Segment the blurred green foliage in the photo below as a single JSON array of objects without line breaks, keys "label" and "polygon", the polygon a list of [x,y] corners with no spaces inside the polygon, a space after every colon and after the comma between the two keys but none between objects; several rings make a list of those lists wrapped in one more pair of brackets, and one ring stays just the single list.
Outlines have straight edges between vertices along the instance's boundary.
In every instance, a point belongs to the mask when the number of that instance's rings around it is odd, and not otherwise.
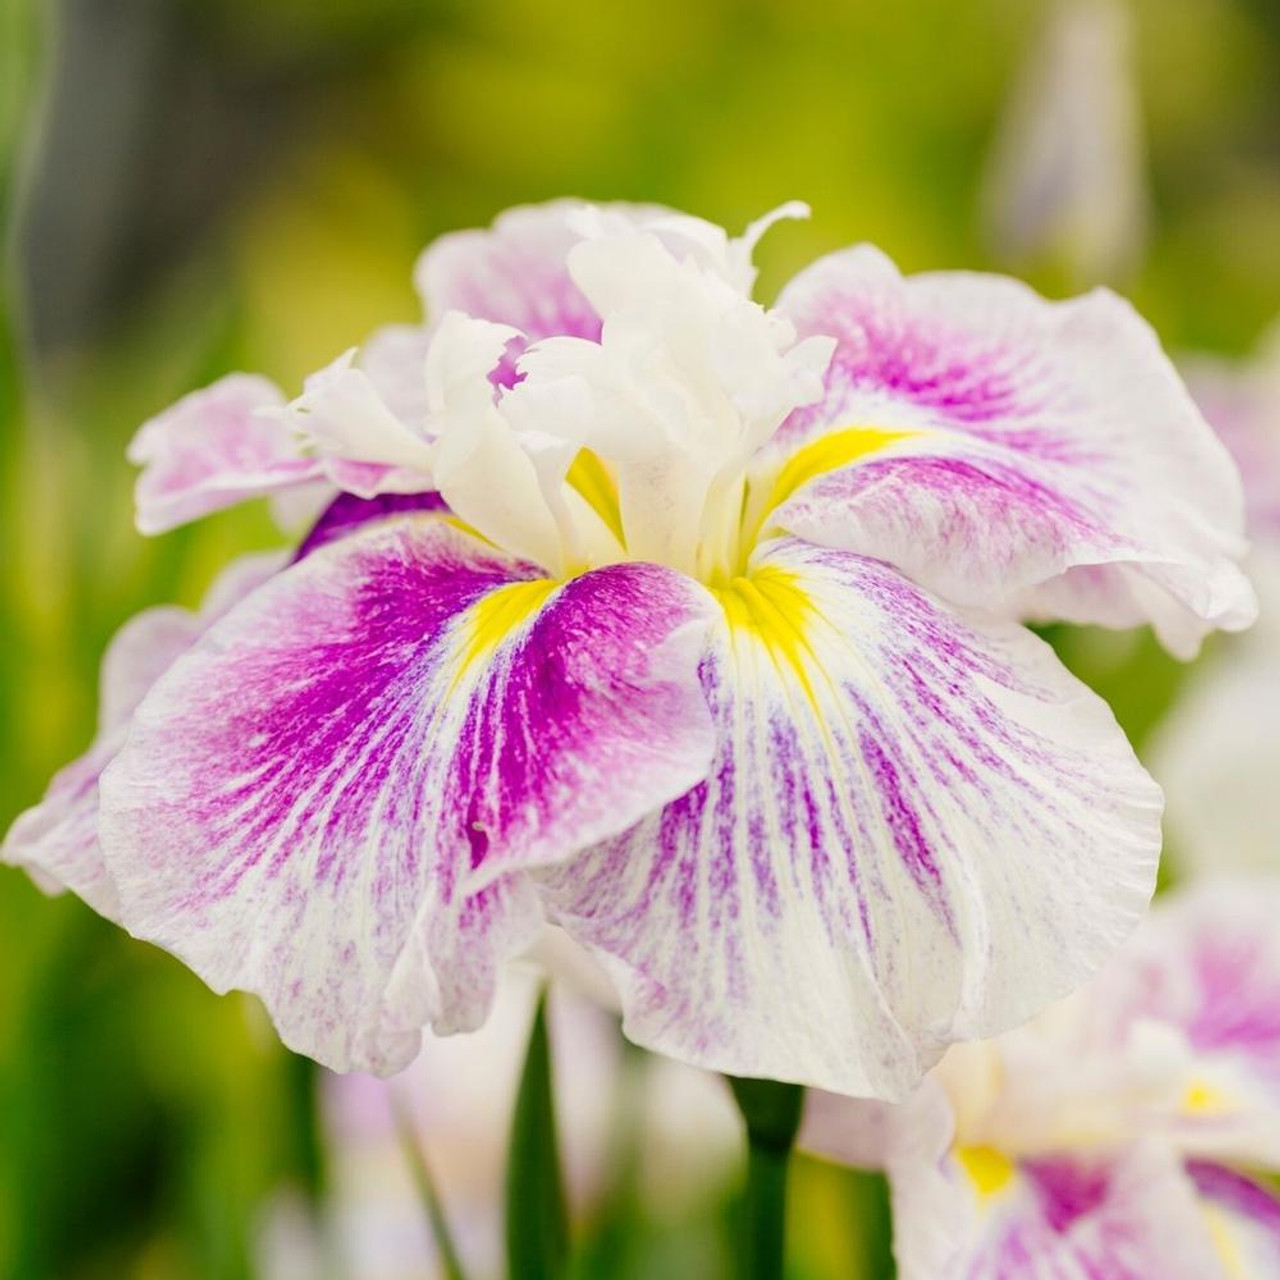
[{"label": "blurred green foliage", "polygon": [[[975,212],[983,165],[1008,86],[1044,6],[1016,1],[655,0],[639,7],[529,0],[134,0],[114,5],[0,0],[0,188],[9,243],[0,326],[0,624],[0,826],[38,798],[48,777],[93,735],[97,660],[108,637],[133,611],[159,601],[195,602],[218,565],[277,537],[262,510],[235,511],[149,542],[133,533],[124,443],[140,421],[184,392],[235,366],[264,370],[287,387],[380,324],[417,316],[408,273],[420,245],[446,229],[485,222],[506,205],[564,194],[665,201],[735,227],[789,197],[811,201],[814,220],[773,233],[762,248],[766,293],[812,256],[861,238],[877,241],[905,267],[990,266]],[[183,967],[106,925],[72,899],[46,900],[19,872],[0,873],[0,1275],[8,1277],[231,1277],[252,1275],[255,1238],[274,1187],[323,1187],[308,1067],[285,1054],[251,1001],[211,996]],[[1134,0],[1155,223],[1150,252],[1129,290],[1172,347],[1247,348],[1280,300],[1280,23],[1269,0]],[[796,1280],[887,1274],[887,1206],[881,1181],[801,1160],[794,1171],[792,1269]],[[1180,672],[1147,638],[1054,633],[1068,662],[1105,692],[1139,741],[1175,691]],[[633,1248],[644,1227],[623,1215],[588,1232],[602,1274],[705,1274],[723,1254],[722,1226],[707,1218]],[[1060,292],[1063,263],[1037,263],[1032,283]]]}]

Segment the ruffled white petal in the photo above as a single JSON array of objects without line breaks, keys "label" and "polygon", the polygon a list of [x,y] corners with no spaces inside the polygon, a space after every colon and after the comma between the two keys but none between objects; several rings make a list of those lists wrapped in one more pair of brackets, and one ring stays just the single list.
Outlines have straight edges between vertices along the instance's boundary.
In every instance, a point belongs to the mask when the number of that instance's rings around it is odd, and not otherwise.
[{"label": "ruffled white petal", "polygon": [[628,1035],[662,1052],[733,1074],[795,1080],[850,1094],[901,1097],[952,1041],[1002,1031],[1076,985],[1112,953],[1139,919],[1152,889],[1159,842],[1159,793],[1137,764],[1106,707],[1062,669],[1046,646],[1016,625],[961,620],[882,563],[783,541],[762,551],[749,575],[720,594],[726,616],[701,670],[721,738],[710,780],[634,829],[545,876],[556,917],[568,931],[600,952],[622,994]]}]

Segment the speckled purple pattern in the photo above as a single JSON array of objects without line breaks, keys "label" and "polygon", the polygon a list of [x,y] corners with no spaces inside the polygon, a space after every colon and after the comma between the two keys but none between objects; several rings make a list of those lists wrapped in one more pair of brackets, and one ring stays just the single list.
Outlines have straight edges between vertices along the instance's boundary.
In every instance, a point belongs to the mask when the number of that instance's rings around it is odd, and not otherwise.
[{"label": "speckled purple pattern", "polygon": [[695,680],[706,602],[689,581],[653,565],[619,565],[573,579],[497,649],[464,665],[471,607],[499,587],[541,576],[433,517],[385,520],[318,550],[256,593],[174,666],[138,710],[127,748],[103,778],[102,842],[130,929],[175,950],[217,989],[238,985],[261,993],[287,1042],[329,1064],[391,1070],[409,1060],[423,1021],[448,1029],[477,1025],[489,1001],[494,960],[526,939],[538,913],[526,888],[503,880],[504,872],[559,858],[627,825],[696,782],[710,759],[713,732]]},{"label": "speckled purple pattern", "polygon": [[809,1079],[846,1092],[892,1095],[914,1084],[920,1064],[955,1035],[993,1033],[1073,986],[1123,938],[1147,905],[1159,843],[1159,800],[1104,706],[1062,671],[1048,650],[1017,626],[971,629],[887,566],[847,554],[779,541],[759,563],[795,574],[812,601],[810,617],[790,619],[804,630],[811,703],[798,676],[750,636],[722,631],[701,672],[722,745],[710,778],[664,811],[548,877],[553,899],[568,930],[615,959],[631,1035],[667,1053],[738,1074]]},{"label": "speckled purple pattern", "polygon": [[[1199,415],[1147,326],[1123,302],[1104,292],[1053,305],[1012,281],[957,273],[902,278],[884,257],[865,247],[818,262],[784,290],[779,304],[803,334],[828,333],[839,340],[822,402],[793,412],[768,449],[779,456],[831,428],[871,426],[919,433],[802,487],[777,514],[778,524],[801,537],[885,559],[953,602],[1125,627],[1152,620],[1173,650],[1188,654],[1211,626],[1245,626],[1253,614],[1249,588],[1234,562],[1243,552],[1242,496],[1229,459]],[[1083,568],[1095,575],[1082,583],[1067,575]]]}]

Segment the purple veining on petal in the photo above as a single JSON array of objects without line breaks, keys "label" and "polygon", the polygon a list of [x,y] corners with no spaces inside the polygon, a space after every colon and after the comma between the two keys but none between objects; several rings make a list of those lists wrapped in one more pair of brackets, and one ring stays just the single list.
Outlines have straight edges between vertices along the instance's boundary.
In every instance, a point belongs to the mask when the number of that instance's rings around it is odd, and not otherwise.
[{"label": "purple veining on petal", "polygon": [[1188,1161],[1186,1170],[1200,1195],[1263,1226],[1280,1240],[1280,1201],[1274,1192],[1248,1177],[1224,1166],[1204,1161]]},{"label": "purple veining on petal", "polygon": [[[757,557],[753,572],[790,574],[810,603],[799,650],[786,657],[751,630],[722,631],[700,675],[719,732],[721,753],[707,781],[644,823],[548,878],[564,927],[623,962],[633,981],[627,1026],[649,1028],[646,1043],[749,1075],[781,1070],[772,1043],[842,1041],[807,998],[848,1004],[878,1029],[876,1062],[865,1047],[848,1048],[849,1061],[875,1078],[845,1076],[837,1087],[853,1093],[889,1088],[877,1072],[901,1070],[912,1050],[899,1046],[895,1063],[884,1046],[910,1034],[931,1045],[965,1000],[966,965],[997,978],[1002,999],[1034,1011],[1028,991],[1050,955],[1075,965],[1081,927],[1120,941],[1146,904],[1158,846],[1158,791],[1142,773],[1107,710],[1060,670],[1048,649],[1013,625],[974,628],[885,564],[781,539]],[[1054,979],[1059,994],[1075,980]]]},{"label": "purple veining on petal", "polygon": [[1076,1160],[1047,1158],[1024,1161],[1022,1167],[1031,1180],[1046,1222],[1056,1233],[1066,1232],[1077,1220],[1095,1211],[1105,1202],[1110,1190],[1110,1171],[1107,1165]]},{"label": "purple veining on petal", "polygon": [[777,525],[802,538],[887,560],[954,603],[1021,616],[1058,618],[1124,627],[1151,622],[1174,653],[1190,656],[1207,630],[1246,627],[1254,614],[1253,596],[1237,564],[1244,550],[1238,478],[1146,326],[1124,302],[1101,291],[1066,303],[1049,303],[1013,281],[961,273],[902,278],[888,260],[866,247],[820,261],[787,287],[778,303],[803,335],[826,334],[838,340],[821,402],[795,410],[766,448],[778,459],[828,431],[863,426],[908,434],[799,488],[775,514]]},{"label": "purple veining on petal", "polygon": [[447,506],[438,492],[400,493],[383,493],[370,498],[362,498],[351,493],[341,492],[329,503],[299,546],[294,559],[300,561],[322,546],[340,537],[348,535],[371,521],[416,511],[447,512]]},{"label": "purple veining on petal", "polygon": [[103,844],[132,931],[174,950],[218,989],[238,985],[262,995],[287,1042],[329,1063],[387,1069],[402,1061],[423,1021],[461,1030],[479,1021],[509,932],[524,946],[539,910],[521,870],[562,857],[625,826],[692,786],[705,772],[714,744],[695,676],[705,602],[694,584],[656,565],[621,564],[583,575],[534,598],[529,613],[482,625],[471,608],[493,592],[538,582],[544,575],[438,520],[402,515],[368,525],[295,563],[229,615],[157,685],[138,713],[127,747],[103,779]]}]

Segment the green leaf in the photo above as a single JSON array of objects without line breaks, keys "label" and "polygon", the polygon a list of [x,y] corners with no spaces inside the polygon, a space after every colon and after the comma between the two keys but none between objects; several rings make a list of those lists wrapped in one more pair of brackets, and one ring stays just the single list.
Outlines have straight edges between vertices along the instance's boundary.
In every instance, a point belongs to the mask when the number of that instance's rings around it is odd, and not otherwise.
[{"label": "green leaf", "polygon": [[411,1113],[400,1097],[393,1090],[389,1096],[402,1149],[439,1255],[441,1270],[446,1280],[467,1280],[450,1231],[443,1205],[431,1174],[417,1129]]},{"label": "green leaf", "polygon": [[546,1018],[546,996],[544,991],[536,1009],[514,1112],[508,1154],[506,1194],[506,1235],[509,1274],[522,1280],[556,1280],[565,1274],[569,1242],[568,1223],[556,1127],[550,1049]]},{"label": "green leaf", "polygon": [[747,1169],[736,1239],[737,1271],[742,1280],[781,1280],[785,1271],[785,1239],[787,1188],[790,1156],[802,1116],[804,1093],[803,1086],[767,1080],[727,1077],[745,1125],[747,1144]]}]

